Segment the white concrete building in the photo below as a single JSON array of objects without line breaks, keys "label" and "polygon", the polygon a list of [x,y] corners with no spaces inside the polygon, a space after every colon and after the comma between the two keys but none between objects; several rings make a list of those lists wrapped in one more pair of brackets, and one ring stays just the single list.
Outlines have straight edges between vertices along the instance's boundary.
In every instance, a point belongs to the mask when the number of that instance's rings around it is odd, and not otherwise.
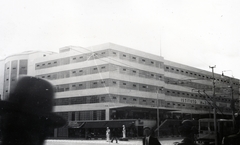
[{"label": "white concrete building", "polygon": [[[239,80],[227,77],[223,77],[219,74],[214,74],[216,96],[212,97],[213,91],[212,72],[203,70],[166,60],[162,57],[150,54],[114,44],[110,43],[85,48],[72,46],[61,48],[59,53],[47,52],[31,52],[10,56],[5,59],[0,61],[0,93],[2,99],[6,99],[18,77],[22,75],[30,75],[45,79],[51,82],[56,88],[55,104],[54,111],[57,112],[68,120],[68,125],[53,132],[51,136],[58,137],[84,137],[88,136],[87,132],[91,132],[98,133],[99,136],[105,135],[105,127],[120,128],[124,124],[127,129],[127,136],[141,136],[143,127],[148,126],[156,127],[157,115],[157,111],[159,111],[159,123],[165,123],[164,120],[168,119],[199,118],[212,116],[212,103],[215,98],[217,106],[218,114],[227,118],[231,118],[232,111],[231,107],[232,97],[235,99],[235,106],[238,111],[239,107]],[[233,96],[231,90],[228,86],[232,86]],[[178,134],[172,132],[166,133]],[[165,134],[166,131],[160,133]]]}]

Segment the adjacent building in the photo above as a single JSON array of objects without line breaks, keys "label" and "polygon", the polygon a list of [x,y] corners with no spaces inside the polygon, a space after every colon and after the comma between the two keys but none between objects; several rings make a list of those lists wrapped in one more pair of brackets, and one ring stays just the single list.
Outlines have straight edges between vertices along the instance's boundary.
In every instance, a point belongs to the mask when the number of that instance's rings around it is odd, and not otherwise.
[{"label": "adjacent building", "polygon": [[[61,138],[81,137],[85,138],[97,136],[98,137],[104,137],[106,133],[106,127],[122,129],[123,124],[127,130],[127,136],[135,137],[142,136],[143,127],[148,126],[152,127],[163,126],[167,124],[167,120],[197,119],[208,117],[212,117],[214,106],[217,110],[218,117],[231,118],[234,109],[236,113],[239,109],[239,80],[192,67],[166,60],[162,57],[143,52],[126,47],[110,43],[104,44],[85,48],[72,46],[60,48],[59,53],[47,52],[26,52],[8,57],[4,60],[0,60],[0,91],[1,99],[6,99],[17,79],[23,75],[29,75],[34,76],[48,80],[55,86],[56,90],[54,111],[68,120],[68,124],[62,128],[56,129],[52,132],[52,137]],[[160,134],[178,134],[177,132],[166,130],[160,128]],[[173,125],[167,127],[175,128],[177,127]]]}]

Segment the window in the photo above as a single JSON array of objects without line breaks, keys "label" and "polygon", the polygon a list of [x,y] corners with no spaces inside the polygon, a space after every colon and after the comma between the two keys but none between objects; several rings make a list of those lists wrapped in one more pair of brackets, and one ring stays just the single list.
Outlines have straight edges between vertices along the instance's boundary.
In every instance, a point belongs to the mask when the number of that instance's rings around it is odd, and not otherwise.
[{"label": "window", "polygon": [[71,121],[74,121],[75,119],[75,114],[76,113],[72,112],[71,117]]},{"label": "window", "polygon": [[105,97],[101,97],[101,101],[105,101]]},{"label": "window", "polygon": [[126,57],[125,53],[124,55],[123,53],[123,57]]}]

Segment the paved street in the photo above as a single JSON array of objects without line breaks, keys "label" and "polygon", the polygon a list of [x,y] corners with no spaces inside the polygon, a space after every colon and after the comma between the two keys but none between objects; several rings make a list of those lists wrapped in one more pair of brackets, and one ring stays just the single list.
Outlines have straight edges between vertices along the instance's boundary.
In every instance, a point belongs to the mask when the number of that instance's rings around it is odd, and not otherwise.
[{"label": "paved street", "polygon": [[[45,143],[45,145],[108,145],[112,144],[112,145],[116,144],[114,140],[114,143],[110,143],[105,141],[106,140],[46,140]],[[142,144],[141,140],[130,140],[128,141],[119,141],[118,144],[127,145],[140,145]],[[179,142],[180,140],[181,139],[177,139],[169,140],[171,139],[165,140],[167,139],[163,140],[160,139],[159,141],[160,141],[162,145],[173,145],[174,142]]]}]

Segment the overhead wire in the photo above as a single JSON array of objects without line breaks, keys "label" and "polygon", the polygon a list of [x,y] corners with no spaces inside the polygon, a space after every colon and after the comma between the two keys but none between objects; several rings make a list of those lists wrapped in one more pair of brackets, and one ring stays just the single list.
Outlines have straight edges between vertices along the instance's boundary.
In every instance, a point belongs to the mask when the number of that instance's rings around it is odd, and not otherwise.
[{"label": "overhead wire", "polygon": [[[108,59],[112,60],[119,63],[129,67],[132,69],[140,71],[138,72],[145,71],[140,69],[139,69],[133,66],[127,64],[120,61],[118,61],[114,59],[109,57]],[[98,59],[102,61],[108,63],[112,63],[108,61],[101,58],[99,58],[97,54],[97,53],[92,52],[92,50],[86,48],[82,48],[84,49],[91,52],[92,53],[94,53],[96,57],[98,57]],[[139,75],[143,74],[144,76],[144,73],[139,73]],[[79,50],[73,49],[77,51]]]},{"label": "overhead wire", "polygon": [[[144,71],[140,69],[130,65],[122,62],[114,59],[110,57],[107,58],[116,62],[124,65],[134,69],[137,70]],[[99,58],[100,60],[105,62],[110,63],[109,61],[104,60],[101,58]],[[88,51],[92,52],[92,50],[86,48],[82,48]]]},{"label": "overhead wire", "polygon": [[[223,114],[221,110],[217,105],[215,101],[214,105],[214,109],[215,108],[220,111],[220,112],[223,116]],[[208,95],[204,90],[203,93],[213,102],[214,102]]]},{"label": "overhead wire", "polygon": [[[197,90],[198,93],[200,96],[203,96],[205,101],[207,101],[207,102],[212,108],[216,108],[223,115],[222,111],[220,110],[220,108],[218,108],[218,106],[215,105],[212,105],[212,103],[210,103],[210,101],[214,102],[210,98],[207,94],[204,93],[205,95],[204,95],[200,93],[200,90]],[[210,99],[210,101],[209,100],[207,100],[206,96]],[[193,91],[194,89],[192,89]],[[205,95],[207,95],[205,96]]]},{"label": "overhead wire", "polygon": [[[130,65],[114,59],[109,57],[108,59],[116,62],[121,64],[125,66],[127,66],[134,69],[142,71],[144,70],[141,70],[135,67]],[[93,55],[97,53],[92,52],[92,50],[85,48],[81,48],[84,49],[94,54],[92,55],[97,57],[98,57],[98,59],[105,62],[110,63],[110,62],[101,58],[100,59],[97,55]],[[184,80],[178,80],[183,82],[185,81],[189,81],[192,82],[192,80],[206,80],[204,79],[188,79]],[[98,65],[95,60],[95,57],[94,58],[94,62],[97,67],[98,67]],[[222,115],[222,111],[218,108],[218,109],[221,113]],[[79,50],[73,49],[75,50],[81,52]],[[97,72],[101,75],[99,72],[100,71]],[[83,53],[82,51],[81,53]],[[99,70],[99,68],[97,69]]]},{"label": "overhead wire", "polygon": [[[137,69],[137,68],[134,67],[116,60],[109,58],[109,59],[117,62],[126,65],[126,66],[130,66],[131,68],[134,68]],[[178,80],[178,83],[180,81],[184,82],[184,81],[189,81],[192,82],[192,80],[200,80],[200,79],[186,79],[186,80]],[[223,114],[222,111],[216,106],[220,113]],[[206,98],[205,99],[206,101],[209,103],[209,105],[211,105],[213,107],[208,100],[206,100]],[[91,51],[91,50],[84,48],[85,50]],[[102,60],[103,61],[107,62],[108,61]],[[201,93],[200,95],[202,95]],[[108,62],[109,63],[109,62]],[[97,65],[97,64],[96,64]],[[139,69],[138,69],[139,70]],[[202,80],[202,79],[201,79]]]},{"label": "overhead wire", "polygon": [[[97,66],[97,70],[101,80],[101,83],[104,82],[103,84],[106,92],[109,97],[110,101],[115,104],[113,105],[116,106],[115,102],[113,101],[111,95],[107,89],[107,87],[101,73],[99,72],[100,68],[99,70],[99,65],[96,63],[95,58],[96,54],[94,53],[92,53],[87,59],[86,61],[89,61],[89,58],[90,60],[92,56],[94,61],[96,68]],[[74,49],[75,51],[80,52],[79,50]],[[83,53],[82,51],[81,53]]]},{"label": "overhead wire", "polygon": [[96,62],[95,57],[94,55],[94,62],[97,68],[98,72],[99,75],[102,81],[104,81],[103,86],[104,84],[105,91],[106,91],[108,95],[110,100],[111,100],[112,104],[113,102],[115,107],[116,105],[115,103],[112,99],[112,97],[109,91],[108,90],[104,80],[101,73],[99,72],[100,68],[99,70],[99,66]]}]

